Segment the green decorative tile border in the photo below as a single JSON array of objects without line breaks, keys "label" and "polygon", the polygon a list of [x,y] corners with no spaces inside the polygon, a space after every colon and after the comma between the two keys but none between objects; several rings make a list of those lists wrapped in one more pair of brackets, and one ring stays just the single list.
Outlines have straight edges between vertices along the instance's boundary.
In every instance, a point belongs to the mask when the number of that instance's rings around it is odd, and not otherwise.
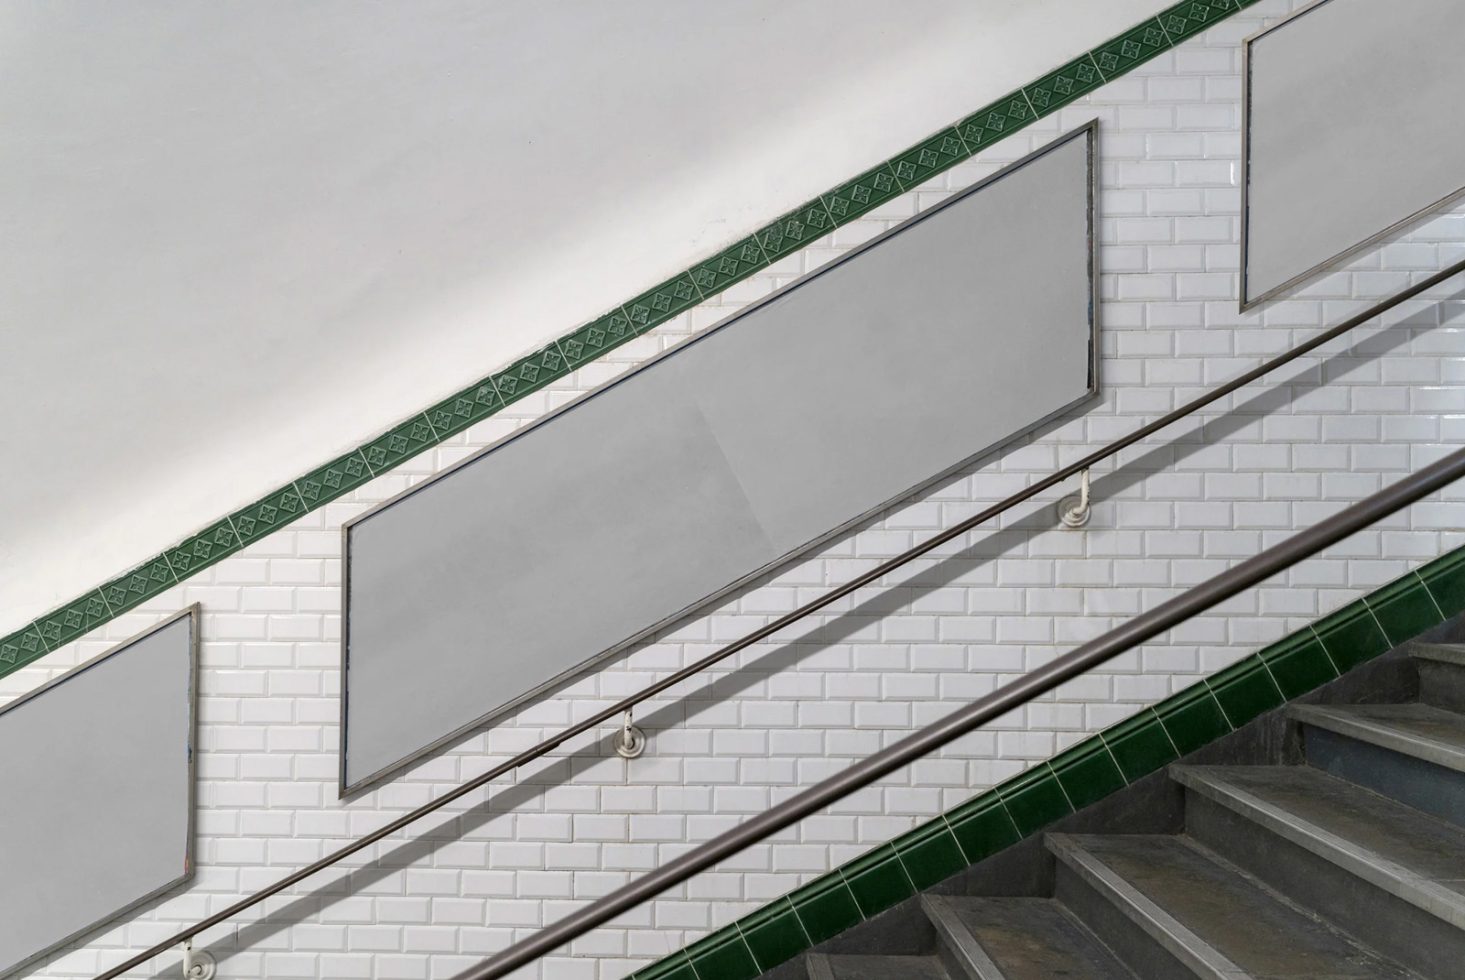
[{"label": "green decorative tile border", "polygon": [[750,980],[843,931],[1159,769],[1262,715],[1465,611],[1465,547],[1441,557],[1204,680],[962,804],[956,808],[830,872],[631,976],[632,980]]},{"label": "green decorative tile border", "polygon": [[374,476],[427,449],[782,258],[817,237],[856,218],[1144,62],[1257,0],[1185,0],[832,190],[774,220],[751,235],[443,401],[310,474],[279,489],[107,583],[0,640],[0,676],[5,676],[233,553],[272,530],[339,497]]}]

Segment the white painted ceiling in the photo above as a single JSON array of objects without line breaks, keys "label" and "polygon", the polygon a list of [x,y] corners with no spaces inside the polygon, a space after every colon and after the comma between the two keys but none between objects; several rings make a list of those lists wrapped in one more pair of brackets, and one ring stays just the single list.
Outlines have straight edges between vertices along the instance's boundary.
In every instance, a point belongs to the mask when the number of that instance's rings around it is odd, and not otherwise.
[{"label": "white painted ceiling", "polygon": [[59,0],[38,4],[0,2],[0,632],[17,627],[724,245],[1160,8],[1157,0],[754,0],[704,4],[675,0],[416,0],[409,2],[245,0]]}]

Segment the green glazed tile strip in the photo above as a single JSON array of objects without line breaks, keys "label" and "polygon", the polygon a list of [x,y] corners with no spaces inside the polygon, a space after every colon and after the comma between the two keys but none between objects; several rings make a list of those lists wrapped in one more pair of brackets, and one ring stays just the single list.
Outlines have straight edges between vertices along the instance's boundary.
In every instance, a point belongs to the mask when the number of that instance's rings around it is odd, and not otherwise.
[{"label": "green glazed tile strip", "polygon": [[[225,518],[104,585],[0,639],[0,677],[104,623],[161,590],[213,564],[263,536],[545,386],[639,334],[649,330],[794,251],[823,234],[854,219],[1138,65],[1249,4],[1252,0],[1186,0],[978,111],[821,196],[794,209],[753,234],[580,327],[547,346],[451,396],[308,475]],[[108,606],[105,597],[140,574],[144,578],[119,607]],[[168,567],[174,581],[153,577],[160,563]],[[40,631],[43,649],[24,639]]]},{"label": "green glazed tile strip", "polygon": [[[1263,714],[1340,676],[1338,658],[1354,667],[1465,611],[1465,547],[1421,567],[1122,722],[1087,739],[899,837],[805,885],[632,976],[631,980],[678,976],[667,964],[713,962],[707,950],[721,950],[744,938],[763,973],[942,880],[1043,829],[1059,819],[1141,779]],[[771,918],[780,922],[774,939],[762,940]],[[1386,610],[1385,623],[1398,623],[1396,631],[1376,622],[1374,610]],[[698,972],[698,980],[721,975]]]}]

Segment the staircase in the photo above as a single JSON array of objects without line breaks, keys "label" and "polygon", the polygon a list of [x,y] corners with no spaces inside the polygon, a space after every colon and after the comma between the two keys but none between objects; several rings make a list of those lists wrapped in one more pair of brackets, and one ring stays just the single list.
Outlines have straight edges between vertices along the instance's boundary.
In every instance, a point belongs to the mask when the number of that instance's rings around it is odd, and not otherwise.
[{"label": "staircase", "polygon": [[[1180,798],[1181,832],[1165,834],[1049,833],[1040,841],[1047,895],[974,894],[969,882],[945,882],[915,900],[917,912],[896,908],[826,945],[837,952],[811,952],[765,976],[782,980],[1115,980],[1193,978],[1219,980],[1376,980],[1465,977],[1465,645],[1416,644],[1407,664],[1417,675],[1417,697],[1395,704],[1295,704],[1281,710],[1286,732],[1285,765],[1175,765],[1158,777]],[[1010,866],[988,880],[1022,881]]]}]

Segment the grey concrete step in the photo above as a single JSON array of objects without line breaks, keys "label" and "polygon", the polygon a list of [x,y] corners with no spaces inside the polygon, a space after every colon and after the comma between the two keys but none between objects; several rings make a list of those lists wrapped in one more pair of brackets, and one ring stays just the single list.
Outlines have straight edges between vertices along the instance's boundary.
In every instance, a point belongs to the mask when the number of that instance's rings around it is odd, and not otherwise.
[{"label": "grey concrete step", "polygon": [[1465,644],[1435,644],[1416,642],[1409,647],[1409,654],[1414,658],[1453,665],[1465,669]]},{"label": "grey concrete step", "polygon": [[1465,773],[1465,716],[1426,704],[1404,704],[1335,706],[1295,705],[1288,709],[1289,715],[1303,724],[1333,732],[1460,772]]},{"label": "grey concrete step", "polygon": [[1187,790],[1186,827],[1189,835],[1290,898],[1411,969],[1428,976],[1454,977],[1465,957],[1465,830],[1310,767],[1174,767],[1170,775]]},{"label": "grey concrete step", "polygon": [[1419,670],[1420,680],[1420,700],[1425,703],[1452,711],[1465,712],[1465,645],[1453,644],[1431,644],[1415,643],[1410,648],[1410,654]]},{"label": "grey concrete step", "polygon": [[1418,704],[1339,706],[1295,705],[1288,709],[1289,715],[1303,726],[1303,750],[1310,765],[1445,820],[1465,826],[1465,715],[1429,705]]},{"label": "grey concrete step", "polygon": [[1108,949],[1054,899],[1021,897],[977,898],[923,895],[922,906],[936,928],[949,974],[964,980],[1135,980],[1135,975],[1122,965]]},{"label": "grey concrete step", "polygon": [[1212,980],[1402,980],[1415,976],[1296,906],[1186,838],[1170,836],[1049,836],[1048,845],[1059,861],[1059,896],[1142,977],[1200,977]]},{"label": "grey concrete step", "polygon": [[830,955],[810,953],[804,957],[809,980],[952,980],[937,957],[930,956]]}]

